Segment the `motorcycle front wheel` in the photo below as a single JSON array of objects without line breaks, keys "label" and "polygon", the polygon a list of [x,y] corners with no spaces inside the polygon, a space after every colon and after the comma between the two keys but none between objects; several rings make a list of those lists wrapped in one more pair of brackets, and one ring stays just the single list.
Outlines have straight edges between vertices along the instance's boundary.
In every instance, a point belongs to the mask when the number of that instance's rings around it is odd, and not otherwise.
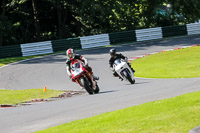
[{"label": "motorcycle front wheel", "polygon": [[128,71],[125,71],[124,74],[128,81],[132,84],[136,83],[135,82],[134,78],[133,81],[130,74]]}]

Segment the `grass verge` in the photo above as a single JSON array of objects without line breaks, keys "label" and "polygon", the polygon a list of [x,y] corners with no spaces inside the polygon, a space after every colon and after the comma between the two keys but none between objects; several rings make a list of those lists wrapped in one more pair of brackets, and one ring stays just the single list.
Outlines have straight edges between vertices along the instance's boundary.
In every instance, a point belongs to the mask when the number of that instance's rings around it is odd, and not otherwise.
[{"label": "grass verge", "polygon": [[52,53],[51,53],[39,55],[30,56],[20,57],[16,57],[6,58],[0,59],[0,67],[11,63],[23,60],[34,58],[48,55],[57,54],[63,53],[66,51],[60,51]]},{"label": "grass verge", "polygon": [[191,129],[200,125],[199,120],[200,122],[200,91],[186,94],[172,98],[163,100],[160,100],[143,104],[116,111],[103,114],[95,116],[90,118],[74,121],[69,123],[54,127],[48,128],[48,129],[36,132],[37,133],[53,133],[57,132],[62,133],[68,132],[73,133],[114,133],[169,133],[186,133],[191,130]]},{"label": "grass verge", "polygon": [[11,63],[23,60],[28,59],[35,58],[36,57],[40,57],[38,56],[28,56],[26,57],[16,57],[6,58],[0,59],[0,67],[8,64]]},{"label": "grass verge", "polygon": [[53,90],[49,89],[45,92],[44,93],[43,89],[28,89],[26,90],[0,90],[0,104],[11,104],[13,105],[25,102],[25,101],[29,101],[33,99],[41,98],[45,99],[46,98],[50,98],[55,96],[59,96],[58,95],[63,93],[63,91]]},{"label": "grass verge", "polygon": [[171,51],[163,52],[144,57],[133,61],[131,63],[133,67],[136,71],[135,75],[136,77],[155,78],[183,78],[200,77],[200,48],[199,46],[197,47],[193,47],[175,50]]}]

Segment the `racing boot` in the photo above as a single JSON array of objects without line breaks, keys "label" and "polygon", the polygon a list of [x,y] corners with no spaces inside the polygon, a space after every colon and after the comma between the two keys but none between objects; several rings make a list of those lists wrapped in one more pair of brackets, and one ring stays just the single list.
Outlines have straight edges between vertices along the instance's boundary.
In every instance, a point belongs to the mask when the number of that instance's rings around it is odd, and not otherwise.
[{"label": "racing boot", "polygon": [[132,67],[131,69],[134,74],[135,72],[135,71]]},{"label": "racing boot", "polygon": [[122,79],[119,75],[119,80],[120,78],[122,82],[123,81],[123,77]]},{"label": "racing boot", "polygon": [[134,74],[135,72],[136,71],[132,68],[130,63],[127,63],[128,65],[131,69]]},{"label": "racing boot", "polygon": [[83,90],[85,88],[81,86],[80,85],[80,89]]},{"label": "racing boot", "polygon": [[92,75],[94,80],[99,80],[99,77],[98,77],[93,74],[94,75]]}]

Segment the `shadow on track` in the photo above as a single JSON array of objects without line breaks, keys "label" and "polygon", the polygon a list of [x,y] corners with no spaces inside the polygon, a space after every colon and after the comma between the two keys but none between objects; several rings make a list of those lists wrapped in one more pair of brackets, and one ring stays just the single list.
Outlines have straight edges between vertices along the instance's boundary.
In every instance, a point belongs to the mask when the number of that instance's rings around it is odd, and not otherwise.
[{"label": "shadow on track", "polygon": [[131,84],[127,82],[125,85],[133,85],[133,87],[136,83],[136,85],[139,84],[145,84],[150,82],[136,82],[133,84]]},{"label": "shadow on track", "polygon": [[110,90],[112,91],[107,91],[99,92],[98,94],[110,93],[118,91],[116,90]]}]

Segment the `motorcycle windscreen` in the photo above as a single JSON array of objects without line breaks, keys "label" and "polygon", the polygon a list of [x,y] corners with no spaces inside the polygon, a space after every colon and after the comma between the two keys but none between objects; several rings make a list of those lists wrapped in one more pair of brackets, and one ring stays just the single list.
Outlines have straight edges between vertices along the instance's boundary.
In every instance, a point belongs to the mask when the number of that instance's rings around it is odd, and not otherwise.
[{"label": "motorcycle windscreen", "polygon": [[127,73],[130,75],[131,75],[130,71],[126,68],[127,69],[123,69],[120,73],[123,77],[125,77],[125,73],[129,72]]},{"label": "motorcycle windscreen", "polygon": [[114,62],[115,65],[117,65],[121,63],[121,59],[116,59]]},{"label": "motorcycle windscreen", "polygon": [[80,67],[80,63],[76,63],[72,65],[72,75],[75,77],[79,75],[83,72],[82,68]]}]

